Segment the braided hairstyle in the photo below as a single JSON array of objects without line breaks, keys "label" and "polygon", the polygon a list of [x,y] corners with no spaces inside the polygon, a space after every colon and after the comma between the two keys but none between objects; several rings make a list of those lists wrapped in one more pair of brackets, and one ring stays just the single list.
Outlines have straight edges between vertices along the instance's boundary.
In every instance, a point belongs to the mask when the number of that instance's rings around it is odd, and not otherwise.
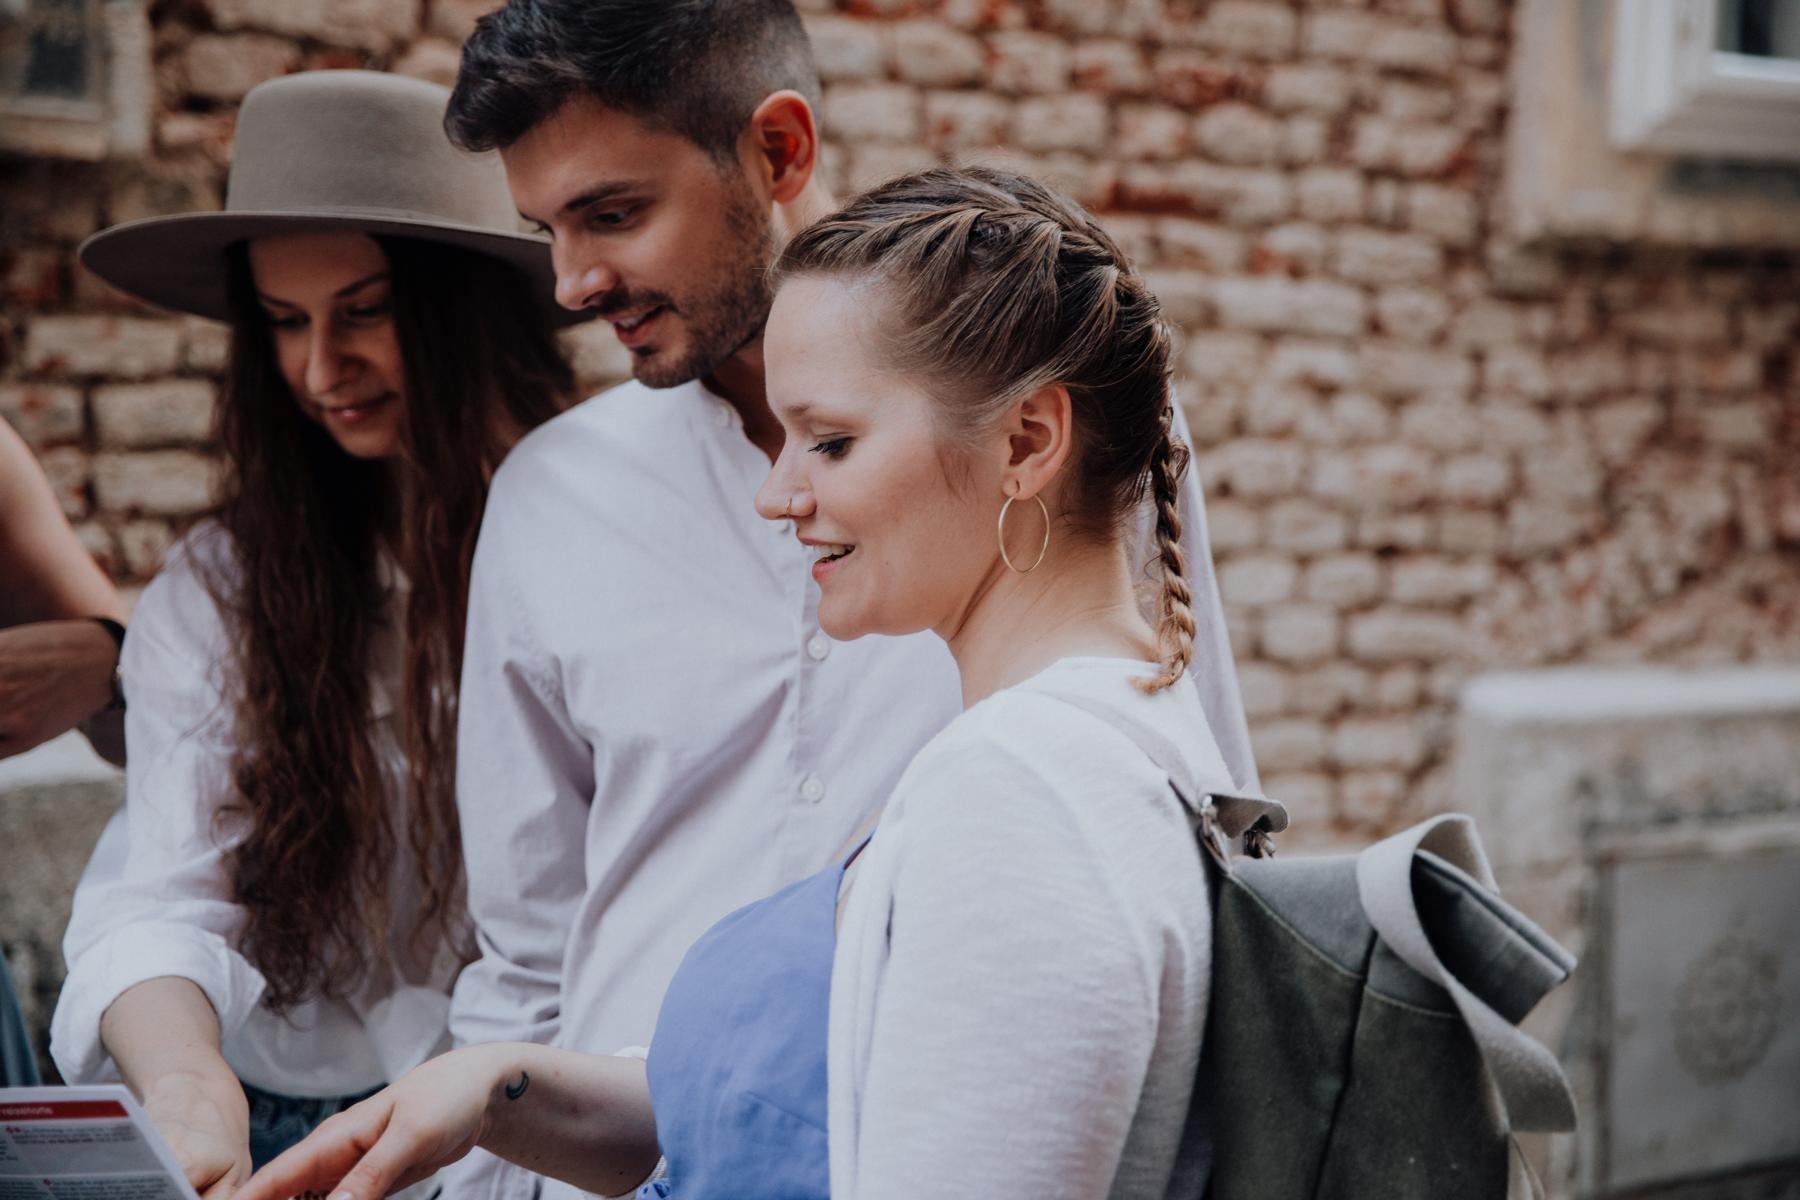
[{"label": "braided hairstyle", "polygon": [[895,318],[881,323],[877,347],[888,368],[920,382],[937,400],[941,428],[953,443],[991,428],[1017,401],[1047,386],[1062,385],[1070,394],[1076,437],[1069,518],[1100,537],[1116,537],[1147,492],[1153,500],[1161,589],[1157,635],[1163,670],[1142,685],[1147,692],[1166,688],[1183,674],[1191,658],[1195,627],[1180,540],[1178,486],[1190,454],[1172,430],[1171,333],[1158,304],[1111,237],[1078,204],[1029,178],[993,169],[929,170],[884,183],[793,238],[774,267],[775,278],[824,277],[875,285]]}]

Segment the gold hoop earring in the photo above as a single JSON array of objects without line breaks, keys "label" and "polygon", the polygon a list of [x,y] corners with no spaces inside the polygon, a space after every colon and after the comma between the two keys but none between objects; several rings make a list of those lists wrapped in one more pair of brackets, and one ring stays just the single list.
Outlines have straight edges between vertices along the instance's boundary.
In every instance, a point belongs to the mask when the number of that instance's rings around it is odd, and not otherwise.
[{"label": "gold hoop earring", "polygon": [[1041,564],[1047,552],[1050,535],[1050,520],[1047,508],[1040,495],[1032,497],[1038,504],[1044,520],[1044,532],[1039,554],[1030,566],[1021,568],[1014,564],[1008,555],[1005,545],[1005,534],[1006,520],[1011,504],[1019,497],[1013,496],[1008,498],[1000,511],[998,522],[998,535],[1000,556],[1007,567],[1016,573],[1027,574]]}]

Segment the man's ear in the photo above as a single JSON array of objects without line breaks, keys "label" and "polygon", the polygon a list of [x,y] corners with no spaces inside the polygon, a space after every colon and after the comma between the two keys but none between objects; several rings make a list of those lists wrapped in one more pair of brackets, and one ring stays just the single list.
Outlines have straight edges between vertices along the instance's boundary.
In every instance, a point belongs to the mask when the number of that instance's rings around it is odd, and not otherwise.
[{"label": "man's ear", "polygon": [[754,110],[740,145],[741,154],[752,179],[758,180],[774,204],[788,203],[798,197],[811,179],[817,166],[819,146],[815,117],[810,104],[797,92],[785,89],[768,95]]},{"label": "man's ear", "polygon": [[1067,465],[1073,451],[1073,423],[1072,400],[1065,385],[1055,384],[1038,389],[1015,404],[1007,415],[1004,426],[1008,439],[1010,455],[1002,476],[1003,489],[1017,484],[1019,497],[1030,498],[1045,490]]}]

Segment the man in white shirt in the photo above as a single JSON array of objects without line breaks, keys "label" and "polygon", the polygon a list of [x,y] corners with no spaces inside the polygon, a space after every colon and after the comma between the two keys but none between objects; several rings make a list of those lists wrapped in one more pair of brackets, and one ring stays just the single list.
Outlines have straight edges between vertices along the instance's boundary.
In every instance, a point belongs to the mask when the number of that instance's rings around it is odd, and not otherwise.
[{"label": "man in white shirt", "polygon": [[[520,214],[552,237],[561,303],[598,309],[631,352],[635,380],[591,399],[524,438],[495,477],[472,574],[459,729],[459,808],[480,957],[457,981],[450,1023],[458,1041],[528,1040],[605,1053],[649,1042],[664,988],[691,942],[722,915],[826,865],[882,801],[915,751],[959,709],[958,679],[942,642],[928,634],[835,643],[818,629],[810,552],[752,506],[783,436],[764,399],[761,330],[770,299],[763,271],[789,235],[836,207],[817,171],[817,81],[803,27],[788,0],[515,0],[482,20],[467,45],[445,126],[459,145],[500,151]],[[1195,669],[1214,736],[1240,785],[1257,785],[1206,545],[1198,485],[1190,477],[1184,502],[1197,622]],[[449,1200],[527,1198],[538,1180],[477,1151],[445,1179]]]}]

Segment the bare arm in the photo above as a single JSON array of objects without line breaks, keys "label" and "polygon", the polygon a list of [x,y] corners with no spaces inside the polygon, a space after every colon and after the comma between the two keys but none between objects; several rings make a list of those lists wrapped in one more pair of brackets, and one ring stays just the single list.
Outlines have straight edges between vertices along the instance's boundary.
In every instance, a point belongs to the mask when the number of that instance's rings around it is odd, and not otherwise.
[{"label": "bare arm", "polygon": [[99,624],[84,620],[41,621],[0,630],[0,758],[18,754],[87,721],[94,746],[117,764],[118,713],[106,709],[112,698],[112,675],[119,651],[113,639]]},{"label": "bare arm", "polygon": [[589,1055],[553,1047],[523,1044],[513,1048],[501,1046],[495,1057],[498,1076],[490,1095],[489,1122],[479,1141],[483,1148],[530,1170],[570,1182],[587,1191],[609,1196],[632,1188],[649,1176],[660,1156],[643,1059]]},{"label": "bare arm", "polygon": [[142,1099],[147,1114],[170,1144],[192,1184],[205,1200],[227,1200],[251,1175],[247,1101],[242,1087],[220,1052],[220,1029],[217,1016],[202,990],[187,978],[162,977],[145,981],[123,992],[108,1008],[101,1021],[101,1038],[128,1086]]},{"label": "bare arm", "polygon": [[659,1153],[643,1061],[591,1055],[528,1043],[493,1043],[465,1047],[427,1062],[381,1093],[324,1122],[311,1136],[267,1165],[238,1196],[238,1200],[281,1200],[307,1192],[327,1193],[335,1200],[376,1200],[425,1178],[479,1146],[511,1162],[601,1195],[619,1195],[635,1187],[653,1171]]},{"label": "bare arm", "polygon": [[0,564],[10,584],[0,592],[0,626],[90,616],[105,616],[123,622],[128,614],[121,598],[80,542],[64,516],[47,479],[26,446],[10,426],[0,420]]},{"label": "bare arm", "polygon": [[127,618],[124,603],[69,526],[44,475],[20,438],[0,421],[0,574],[9,582],[0,592],[0,758],[21,752],[81,723],[98,751],[117,764],[123,761],[123,739],[117,712],[106,709],[118,649],[109,634],[85,617]]}]

